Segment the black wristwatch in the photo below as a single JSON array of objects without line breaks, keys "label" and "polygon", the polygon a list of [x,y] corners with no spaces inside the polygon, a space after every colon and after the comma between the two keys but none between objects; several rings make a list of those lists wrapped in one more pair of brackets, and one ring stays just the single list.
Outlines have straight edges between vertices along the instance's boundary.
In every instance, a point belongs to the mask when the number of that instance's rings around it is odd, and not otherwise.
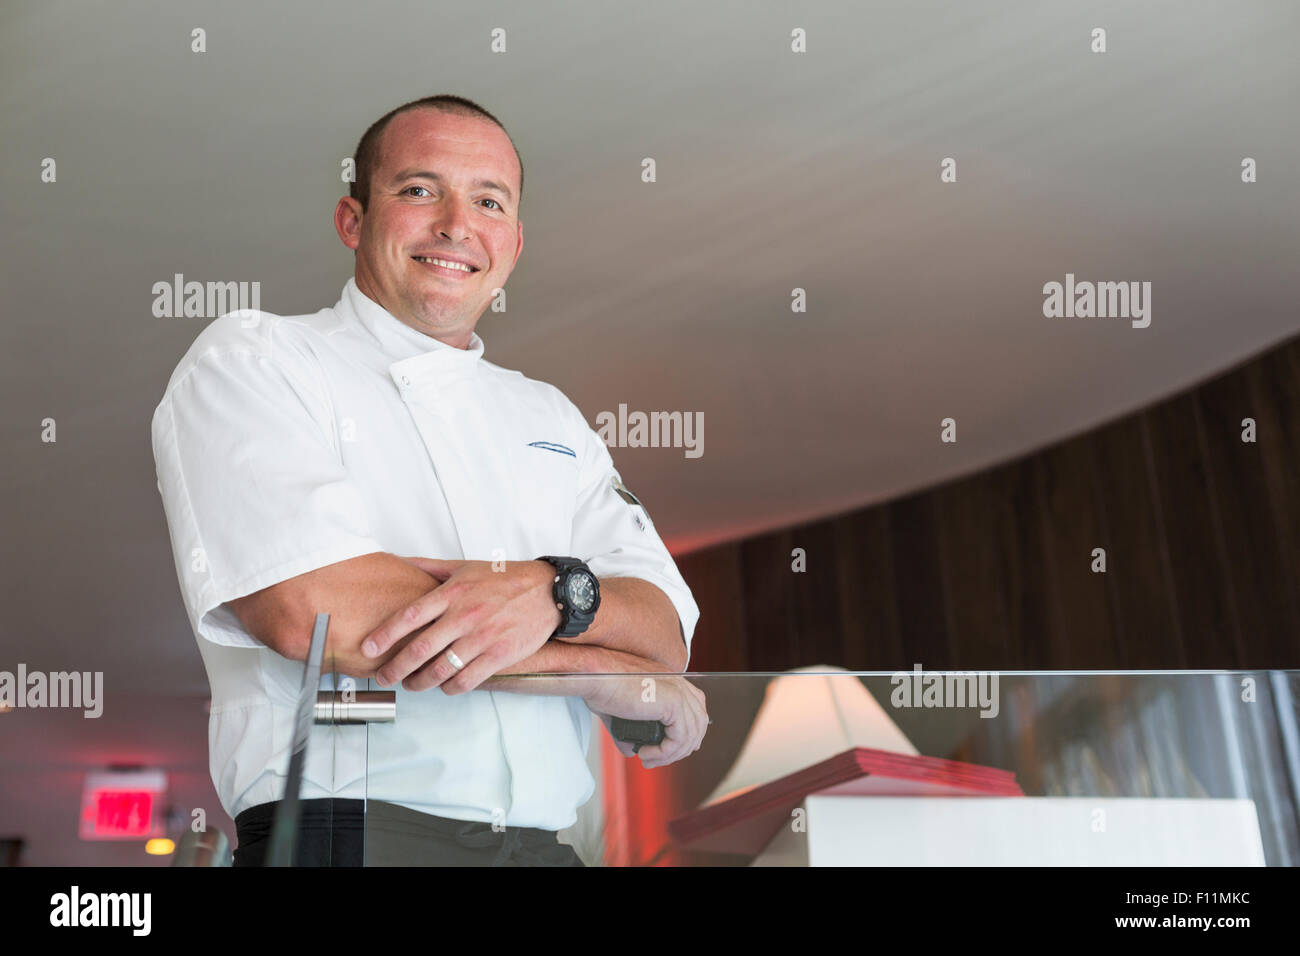
[{"label": "black wristwatch", "polygon": [[585,563],[577,557],[542,556],[535,560],[545,561],[555,566],[556,572],[553,582],[553,595],[557,608],[561,611],[562,619],[559,627],[550,637],[573,637],[583,633],[592,623],[600,602],[600,596],[598,580]]}]

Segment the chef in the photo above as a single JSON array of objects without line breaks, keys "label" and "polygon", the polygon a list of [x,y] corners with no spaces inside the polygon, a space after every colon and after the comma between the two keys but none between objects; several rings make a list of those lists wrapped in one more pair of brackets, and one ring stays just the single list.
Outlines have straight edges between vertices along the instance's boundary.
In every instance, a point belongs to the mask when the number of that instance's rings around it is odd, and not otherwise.
[{"label": "chef", "polygon": [[[316,728],[304,773],[302,863],[359,863],[364,825],[366,863],[382,862],[385,845],[404,863],[581,865],[553,832],[571,825],[596,786],[585,761],[593,712],[662,721],[668,739],[637,754],[648,767],[671,763],[698,748],[707,723],[702,694],[683,679],[699,610],[644,507],[623,483],[603,442],[559,389],[488,361],[474,326],[507,279],[522,251],[522,163],[501,123],[472,101],[443,95],[405,104],[371,125],[356,149],[356,182],[334,211],[336,231],[355,256],[355,270],[334,307],[294,317],[249,310],[220,317],[203,330],[177,366],[152,421],[155,460],[181,591],[211,684],[210,769],[222,804],[238,825],[237,866],[261,863],[285,776],[303,665],[316,612],[331,614],[324,689],[340,674],[397,691],[396,724],[342,729],[329,746]],[[566,696],[533,679],[498,675],[558,672],[658,674],[649,703],[605,679],[577,681]]]}]

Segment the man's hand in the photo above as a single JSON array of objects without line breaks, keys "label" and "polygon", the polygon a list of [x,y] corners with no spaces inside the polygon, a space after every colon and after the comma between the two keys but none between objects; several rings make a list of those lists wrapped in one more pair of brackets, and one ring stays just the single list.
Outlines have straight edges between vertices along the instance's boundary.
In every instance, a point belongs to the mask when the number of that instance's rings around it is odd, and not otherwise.
[{"label": "man's hand", "polygon": [[[375,674],[381,687],[401,681],[404,688],[417,692],[440,686],[448,695],[472,690],[487,678],[536,653],[560,625],[561,615],[552,597],[553,566],[543,561],[503,562],[504,570],[493,571],[493,562],[402,557],[442,583],[385,620],[362,640],[361,653],[368,658],[378,657],[407,635],[413,635],[405,647]],[[458,671],[448,659],[449,648],[464,666]]]},{"label": "man's hand", "polygon": [[[606,677],[594,680],[586,699],[589,708],[601,718],[612,735],[611,717],[637,720],[657,720],[665,726],[665,738],[661,744],[643,746],[635,753],[647,769],[670,764],[695,752],[701,746],[709,721],[703,692],[684,678],[673,675],[640,676],[630,675],[626,677]],[[634,756],[633,744],[615,740],[615,744],[624,756]]]}]

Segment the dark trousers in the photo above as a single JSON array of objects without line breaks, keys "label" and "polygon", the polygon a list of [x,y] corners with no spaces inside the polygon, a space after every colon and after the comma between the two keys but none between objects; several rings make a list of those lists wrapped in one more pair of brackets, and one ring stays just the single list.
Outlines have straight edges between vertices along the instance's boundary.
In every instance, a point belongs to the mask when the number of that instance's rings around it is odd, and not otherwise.
[{"label": "dark trousers", "polygon": [[[490,824],[442,818],[381,801],[352,799],[315,799],[302,801],[295,865],[311,867],[408,866],[584,866],[571,846],[559,843],[555,831],[532,828],[510,827],[495,832]],[[264,866],[278,801],[251,807],[235,817],[238,845],[233,854],[233,866]]]}]

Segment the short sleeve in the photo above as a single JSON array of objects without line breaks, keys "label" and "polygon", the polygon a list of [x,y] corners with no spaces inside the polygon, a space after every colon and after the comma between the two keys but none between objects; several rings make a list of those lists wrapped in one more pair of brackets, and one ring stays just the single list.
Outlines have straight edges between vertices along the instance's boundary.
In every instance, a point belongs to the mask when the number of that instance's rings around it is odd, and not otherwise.
[{"label": "short sleeve", "polygon": [[251,350],[207,350],[183,374],[179,368],[153,418],[152,435],[158,485],[163,502],[182,596],[195,634],[221,645],[259,647],[263,644],[244,630],[225,602],[326,565],[382,550],[374,537],[366,502],[349,478],[331,436],[332,413],[320,391],[305,384],[306,379],[268,355]]},{"label": "short sleeve", "polygon": [[663,591],[676,608],[688,653],[699,616],[699,608],[643,505],[624,484],[603,441],[584,421],[575,406],[572,410],[581,426],[579,490],[572,540],[574,556],[583,558],[597,577],[635,577],[653,584]]}]

